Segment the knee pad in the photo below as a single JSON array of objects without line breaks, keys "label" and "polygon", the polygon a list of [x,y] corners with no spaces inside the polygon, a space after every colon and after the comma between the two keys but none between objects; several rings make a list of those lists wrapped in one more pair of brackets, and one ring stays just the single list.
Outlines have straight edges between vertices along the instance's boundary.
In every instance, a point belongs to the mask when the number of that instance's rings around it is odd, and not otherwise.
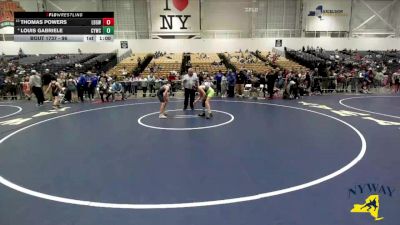
[{"label": "knee pad", "polygon": [[205,107],[205,101],[206,103],[205,99],[203,102],[202,100],[202,107]]}]

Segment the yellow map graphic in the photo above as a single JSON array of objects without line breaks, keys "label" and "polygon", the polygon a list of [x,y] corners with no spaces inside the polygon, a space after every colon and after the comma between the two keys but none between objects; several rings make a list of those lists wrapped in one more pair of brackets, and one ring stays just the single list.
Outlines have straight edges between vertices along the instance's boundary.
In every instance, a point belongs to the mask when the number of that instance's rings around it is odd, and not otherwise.
[{"label": "yellow map graphic", "polygon": [[384,218],[378,216],[380,203],[379,202],[379,195],[371,195],[365,200],[365,204],[354,204],[354,206],[352,210],[350,211],[353,213],[369,213],[375,220],[376,221],[381,220]]}]

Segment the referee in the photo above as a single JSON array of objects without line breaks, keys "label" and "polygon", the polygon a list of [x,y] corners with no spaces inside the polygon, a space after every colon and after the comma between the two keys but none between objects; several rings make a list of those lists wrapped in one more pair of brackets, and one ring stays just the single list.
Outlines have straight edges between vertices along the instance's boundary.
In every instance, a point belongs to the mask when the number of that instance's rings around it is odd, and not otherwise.
[{"label": "referee", "polygon": [[188,74],[184,75],[182,81],[183,84],[182,85],[184,88],[184,93],[185,97],[184,102],[184,109],[182,110],[186,110],[188,105],[189,99],[190,97],[190,106],[193,111],[194,107],[194,104],[193,106],[195,95],[195,93],[199,85],[199,81],[197,75],[198,74],[193,73],[193,69],[191,68],[188,69]]}]

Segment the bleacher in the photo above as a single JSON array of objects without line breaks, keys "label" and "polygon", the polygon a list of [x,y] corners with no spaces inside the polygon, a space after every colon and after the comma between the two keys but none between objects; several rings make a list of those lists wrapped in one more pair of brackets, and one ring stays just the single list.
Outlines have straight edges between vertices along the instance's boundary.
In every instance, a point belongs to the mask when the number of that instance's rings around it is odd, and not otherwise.
[{"label": "bleacher", "polygon": [[220,70],[224,73],[226,73],[227,69],[218,56],[217,53],[191,53],[190,58],[191,56],[191,64],[193,69],[197,72],[202,71],[207,72],[211,74],[215,74],[216,73]]},{"label": "bleacher", "polygon": [[238,70],[244,69],[249,70],[250,70],[254,73],[264,74],[268,71],[272,71],[272,67],[268,65],[249,52],[235,52],[233,53],[225,53],[225,55],[236,68]]},{"label": "bleacher", "polygon": [[84,72],[93,67],[97,67],[97,69],[103,70],[103,67],[107,65],[107,67],[112,64],[114,64],[116,53],[104,53],[100,54],[96,53],[90,53],[86,54],[44,54],[19,56],[13,55],[7,55],[1,56],[2,62],[12,63],[13,64],[21,67],[26,70],[35,70],[39,72],[43,72],[47,68],[51,73],[55,73],[64,70],[68,72]]},{"label": "bleacher", "polygon": [[30,65],[34,65],[42,63],[47,61],[50,60],[55,57],[55,54],[40,54],[36,55],[29,55],[25,57],[19,58],[10,61],[12,62],[23,66]]},{"label": "bleacher", "polygon": [[96,54],[65,54],[61,55],[57,55],[52,59],[42,64],[43,67],[55,72],[55,71],[66,70],[71,70],[75,68],[75,64],[82,64],[86,61],[96,56],[94,55]]},{"label": "bleacher", "polygon": [[352,56],[336,51],[324,51],[322,52],[315,52],[315,55],[320,58],[327,60],[345,60],[350,58]]},{"label": "bleacher", "polygon": [[306,52],[298,51],[290,49],[287,49],[286,54],[286,58],[287,58],[290,60],[295,61],[301,65],[302,65],[311,69],[316,68],[320,62],[321,63],[325,62],[326,61],[312,54]]},{"label": "bleacher", "polygon": [[90,68],[94,66],[99,63],[104,62],[106,62],[114,55],[116,54],[112,53],[104,53],[106,54],[101,54],[94,57],[82,63],[85,68]]},{"label": "bleacher", "polygon": [[17,55],[0,55],[0,62],[3,61],[3,62],[7,62],[18,59],[20,57]]},{"label": "bleacher", "polygon": [[140,57],[142,63],[148,54],[149,53],[134,53],[129,57],[125,59],[119,63],[109,71],[108,72],[110,75],[115,76],[123,76],[124,73],[128,74],[130,73],[138,67],[138,60]]},{"label": "bleacher", "polygon": [[165,78],[168,77],[169,73],[172,71],[180,72],[182,63],[183,54],[181,53],[169,53],[162,56],[156,57],[154,57],[145,69],[141,74],[143,76],[148,76],[150,73],[150,68],[152,68],[156,76]]},{"label": "bleacher", "polygon": [[279,68],[288,70],[297,71],[302,70],[306,70],[307,68],[295,62],[290,60],[283,57],[279,57],[276,61],[276,64]]}]

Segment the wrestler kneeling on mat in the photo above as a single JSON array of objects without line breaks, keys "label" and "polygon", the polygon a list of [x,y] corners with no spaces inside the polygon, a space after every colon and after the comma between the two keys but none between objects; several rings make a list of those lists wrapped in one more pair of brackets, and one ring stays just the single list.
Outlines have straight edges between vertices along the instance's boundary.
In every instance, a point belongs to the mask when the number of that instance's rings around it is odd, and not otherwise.
[{"label": "wrestler kneeling on mat", "polygon": [[[206,117],[206,119],[210,119],[211,116],[212,118],[212,114],[210,104],[210,100],[214,95],[214,90],[209,82],[205,82],[204,84],[199,86],[198,88],[199,96],[194,103],[198,102],[201,98],[202,100],[203,112],[198,115],[204,117]],[[207,112],[205,111],[206,109],[207,111]]]},{"label": "wrestler kneeling on mat", "polygon": [[166,107],[168,102],[169,92],[171,85],[170,83],[167,83],[160,88],[157,93],[157,96],[161,104],[160,109],[160,111],[159,118],[163,119],[167,118],[167,116],[166,111],[165,113]]}]

